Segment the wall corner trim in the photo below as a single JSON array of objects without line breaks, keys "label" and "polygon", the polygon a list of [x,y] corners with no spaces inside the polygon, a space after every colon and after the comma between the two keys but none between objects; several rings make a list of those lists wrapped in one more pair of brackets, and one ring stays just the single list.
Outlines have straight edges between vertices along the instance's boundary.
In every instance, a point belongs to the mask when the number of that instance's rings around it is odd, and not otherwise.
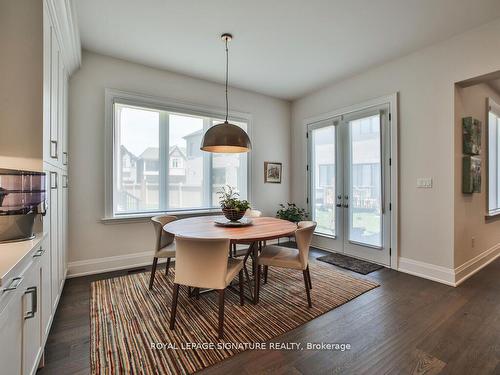
[{"label": "wall corner trim", "polygon": [[458,267],[455,268],[455,285],[459,285],[473,275],[478,272],[496,259],[500,256],[500,242],[489,249],[480,254],[464,263]]}]

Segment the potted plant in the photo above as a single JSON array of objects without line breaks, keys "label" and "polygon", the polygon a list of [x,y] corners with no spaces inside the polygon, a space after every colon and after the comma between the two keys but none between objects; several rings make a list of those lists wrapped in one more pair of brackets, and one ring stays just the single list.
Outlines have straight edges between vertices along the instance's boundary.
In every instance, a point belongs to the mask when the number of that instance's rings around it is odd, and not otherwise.
[{"label": "potted plant", "polygon": [[297,207],[297,205],[293,203],[287,202],[287,206],[280,204],[280,209],[277,211],[276,216],[281,219],[289,221],[296,223],[304,220],[308,218],[308,214],[305,209]]},{"label": "potted plant", "polygon": [[227,186],[222,187],[218,193],[219,197],[219,202],[223,213],[226,218],[231,221],[237,221],[241,219],[244,215],[247,209],[250,208],[248,201],[239,199],[239,193],[235,191],[231,186],[227,185]]}]

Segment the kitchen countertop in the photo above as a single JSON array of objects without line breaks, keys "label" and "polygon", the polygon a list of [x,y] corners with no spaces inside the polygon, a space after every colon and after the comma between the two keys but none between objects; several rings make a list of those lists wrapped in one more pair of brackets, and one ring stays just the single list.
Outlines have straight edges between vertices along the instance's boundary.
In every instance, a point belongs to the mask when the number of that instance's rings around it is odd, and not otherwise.
[{"label": "kitchen countertop", "polygon": [[10,273],[18,263],[22,261],[33,249],[40,244],[46,233],[37,233],[34,239],[0,244],[0,286],[3,286],[6,281],[11,277]]}]

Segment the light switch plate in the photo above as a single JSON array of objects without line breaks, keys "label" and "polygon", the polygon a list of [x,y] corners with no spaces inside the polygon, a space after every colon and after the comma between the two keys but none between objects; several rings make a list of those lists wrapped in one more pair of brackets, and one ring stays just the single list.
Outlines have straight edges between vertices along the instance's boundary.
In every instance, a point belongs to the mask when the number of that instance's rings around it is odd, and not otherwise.
[{"label": "light switch plate", "polygon": [[417,188],[432,188],[432,178],[417,178]]}]

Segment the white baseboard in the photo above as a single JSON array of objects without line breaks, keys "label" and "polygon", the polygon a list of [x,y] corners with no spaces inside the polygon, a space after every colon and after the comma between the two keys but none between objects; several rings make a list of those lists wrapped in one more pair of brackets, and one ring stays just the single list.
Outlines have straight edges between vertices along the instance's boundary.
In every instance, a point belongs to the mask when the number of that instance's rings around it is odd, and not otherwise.
[{"label": "white baseboard", "polygon": [[[68,272],[67,277],[70,278],[119,270],[137,267],[141,267],[152,264],[153,256],[153,251],[142,252],[94,259],[70,262],[68,265]],[[159,262],[164,262],[165,260],[160,259]]]},{"label": "white baseboard", "polygon": [[499,257],[500,257],[500,244],[498,244],[471,259],[460,266],[453,269],[422,262],[406,258],[399,258],[399,266],[398,271],[435,281],[452,286],[457,286],[466,280]]},{"label": "white baseboard", "polygon": [[473,275],[492,262],[500,256],[500,244],[496,244],[496,245],[487,250],[475,257],[471,259],[455,269],[455,286],[460,284]]},{"label": "white baseboard", "polygon": [[453,269],[435,265],[410,259],[408,258],[400,257],[399,260],[398,271],[399,271],[413,275],[452,286],[455,286],[455,273]]},{"label": "white baseboard", "polygon": [[[84,260],[71,262],[68,263],[67,278],[71,278],[90,275],[126,269],[147,266],[152,264],[154,251],[144,251],[146,252],[141,252],[123,255]],[[279,240],[269,240],[267,244],[277,244]],[[166,262],[166,259],[159,259],[159,263]]]}]

